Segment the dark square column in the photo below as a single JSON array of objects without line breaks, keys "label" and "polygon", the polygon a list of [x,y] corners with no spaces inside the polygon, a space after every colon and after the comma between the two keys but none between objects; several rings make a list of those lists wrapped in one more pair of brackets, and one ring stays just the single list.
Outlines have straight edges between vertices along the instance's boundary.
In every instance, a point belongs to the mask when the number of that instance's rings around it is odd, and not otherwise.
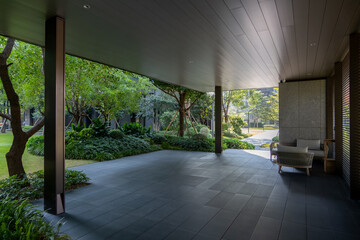
[{"label": "dark square column", "polygon": [[349,52],[350,60],[350,101],[350,186],[351,198],[359,200],[360,198],[360,132],[360,33],[355,33],[350,35],[350,48]]},{"label": "dark square column", "polygon": [[44,209],[50,213],[55,214],[60,214],[65,211],[64,196],[64,181],[65,159],[64,115],[65,109],[65,84],[65,23],[63,18],[55,17],[46,21],[45,38],[45,138],[44,161]]},{"label": "dark square column", "polygon": [[215,89],[215,153],[221,153],[222,151],[222,87],[220,86],[216,86]]}]

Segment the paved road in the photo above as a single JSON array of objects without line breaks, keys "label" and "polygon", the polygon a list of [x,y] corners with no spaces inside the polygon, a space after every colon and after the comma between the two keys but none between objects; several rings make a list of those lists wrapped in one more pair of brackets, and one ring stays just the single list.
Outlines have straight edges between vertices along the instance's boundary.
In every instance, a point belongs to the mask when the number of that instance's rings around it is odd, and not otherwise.
[{"label": "paved road", "polygon": [[248,138],[243,139],[242,141],[243,141],[254,144],[256,148],[254,149],[259,150],[266,150],[266,148],[261,148],[260,146],[263,144],[268,143],[272,141],[272,138],[276,136],[278,132],[278,130],[265,130],[265,132],[257,134]]}]

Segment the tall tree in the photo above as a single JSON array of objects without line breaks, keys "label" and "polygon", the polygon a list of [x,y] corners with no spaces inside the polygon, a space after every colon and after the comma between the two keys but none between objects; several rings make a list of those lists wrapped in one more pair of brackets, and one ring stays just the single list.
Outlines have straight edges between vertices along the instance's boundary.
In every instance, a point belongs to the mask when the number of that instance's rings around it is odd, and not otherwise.
[{"label": "tall tree", "polygon": [[92,102],[95,107],[103,116],[106,121],[111,118],[115,118],[117,113],[121,110],[128,113],[135,113],[140,110],[140,103],[143,97],[153,90],[154,88],[149,79],[145,77],[135,74],[103,65],[95,64],[95,75],[92,80],[94,89],[92,97]]},{"label": "tall tree", "polygon": [[191,112],[193,117],[200,121],[200,123],[205,124],[209,123],[212,117],[212,105],[214,102],[214,96],[209,94],[205,94],[201,97],[200,97],[196,104],[193,107]]},{"label": "tall tree", "polygon": [[[24,152],[28,139],[40,129],[44,124],[44,119],[38,121],[36,125],[27,131],[22,131],[21,112],[21,106],[19,96],[15,90],[19,83],[21,82],[17,81],[12,82],[10,75],[11,76],[15,77],[15,73],[9,73],[9,68],[13,63],[8,63],[13,49],[15,45],[15,40],[10,38],[7,39],[1,38],[0,44],[2,51],[0,54],[0,76],[4,91],[5,91],[7,99],[10,103],[11,114],[1,114],[1,116],[11,121],[12,127],[12,131],[14,138],[10,149],[6,156],[9,174],[10,176],[17,175],[18,177],[22,177],[26,174],[22,162],[22,156]],[[20,77],[16,80],[28,80],[26,75],[19,75]],[[41,78],[37,80],[41,82]],[[37,86],[40,88],[42,86]],[[38,70],[41,71],[41,68]]]},{"label": "tall tree", "polygon": [[161,126],[168,126],[173,115],[173,113],[170,118],[170,119],[167,124],[163,124],[164,121],[161,121],[162,115],[177,110],[177,104],[176,100],[172,97],[160,91],[155,91],[153,92],[148,94],[144,97],[140,103],[140,111],[138,112],[138,116],[151,118],[152,119],[153,119],[154,126],[153,124],[153,130],[159,131]]},{"label": "tall tree", "polygon": [[87,116],[87,110],[93,107],[101,114],[106,121],[110,118],[116,118],[120,110],[124,112],[136,112],[139,108],[139,104],[143,95],[147,94],[152,89],[152,85],[148,78],[104,65],[75,57],[71,56],[66,56],[66,76],[67,80],[66,97],[66,103],[67,111],[74,117],[77,122],[81,122],[84,116]]},{"label": "tall tree", "polygon": [[204,93],[178,86],[154,80],[152,80],[152,81],[155,86],[166,94],[174,98],[176,101],[178,105],[179,117],[179,133],[178,131],[179,136],[183,137],[185,128],[184,129],[185,124],[186,112],[190,110],[199,99],[199,98],[206,93]]},{"label": "tall tree", "polygon": [[264,98],[265,103],[263,109],[264,107],[263,117],[261,117],[265,120],[279,121],[279,96],[278,89],[276,88],[274,88],[272,94]]},{"label": "tall tree", "polygon": [[71,114],[74,118],[75,122],[82,124],[84,117],[87,116],[87,111],[91,106],[93,88],[92,77],[93,72],[92,69],[91,62],[83,59],[67,55],[65,58],[66,62],[65,66],[66,74],[66,78],[65,101],[67,112]]},{"label": "tall tree", "polygon": [[233,91],[223,91],[223,100],[222,107],[224,115],[224,121],[225,123],[229,123],[229,111],[231,104],[231,103],[240,102],[244,100],[245,94],[244,90],[235,90]]}]

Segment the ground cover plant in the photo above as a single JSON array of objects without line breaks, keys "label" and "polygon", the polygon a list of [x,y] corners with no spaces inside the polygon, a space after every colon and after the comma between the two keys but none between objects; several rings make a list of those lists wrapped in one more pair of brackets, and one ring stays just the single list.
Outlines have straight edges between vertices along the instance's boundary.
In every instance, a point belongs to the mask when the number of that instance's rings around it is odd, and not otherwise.
[{"label": "ground cover plant", "polygon": [[[70,239],[68,236],[60,233],[61,222],[59,222],[54,225],[48,222],[44,219],[41,211],[34,209],[33,205],[28,202],[30,200],[37,199],[43,197],[44,185],[44,171],[42,170],[27,175],[23,178],[18,178],[16,175],[0,180],[0,239],[8,240],[19,239],[29,240],[48,239]],[[75,170],[65,169],[65,190],[76,188],[85,185],[89,180],[85,173]]]},{"label": "ground cover plant", "polygon": [[234,138],[224,138],[223,141],[224,144],[226,144],[227,148],[234,149],[255,149],[255,146],[253,144],[246,142],[238,140],[240,139]]},{"label": "ground cover plant", "polygon": [[[106,123],[99,119],[95,119],[90,127],[86,128],[82,125],[72,125],[72,130],[65,133],[65,155],[66,159],[86,159],[99,161],[110,160],[127,156],[150,152],[155,150],[166,149],[214,152],[214,141],[211,137],[210,131],[205,125],[197,126],[199,130],[197,134],[193,128],[188,128],[189,134],[184,137],[180,137],[172,135],[163,136],[158,134],[152,133],[150,128],[146,128],[138,123],[127,123],[121,126],[117,129],[109,130]],[[34,155],[44,156],[44,136],[40,135],[30,138],[27,144],[27,150]],[[224,142],[229,148],[244,149],[254,149],[253,145],[242,142],[236,138],[230,138]]]},{"label": "ground cover plant", "polygon": [[[0,180],[0,200],[9,199],[29,199],[31,200],[40,198],[43,196],[44,184],[44,173],[43,169],[33,173],[28,174],[25,178],[18,178],[16,175]],[[89,179],[84,172],[69,169],[65,169],[65,190],[69,190],[75,188],[85,185],[89,180]]]},{"label": "ground cover plant", "polygon": [[38,210],[34,209],[33,205],[27,201],[15,200],[7,198],[0,201],[0,238],[4,240],[48,240],[52,239],[61,240],[70,239],[70,237],[66,235],[60,233],[61,222],[59,222],[54,226],[43,218],[42,212]]}]

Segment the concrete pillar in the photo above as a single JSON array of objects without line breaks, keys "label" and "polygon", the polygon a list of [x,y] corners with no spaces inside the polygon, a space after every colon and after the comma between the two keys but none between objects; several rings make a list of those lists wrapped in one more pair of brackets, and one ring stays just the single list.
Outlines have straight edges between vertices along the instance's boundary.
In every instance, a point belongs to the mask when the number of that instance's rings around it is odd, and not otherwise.
[{"label": "concrete pillar", "polygon": [[220,86],[215,86],[215,153],[221,153],[222,151],[222,87]]},{"label": "concrete pillar", "polygon": [[358,200],[360,199],[360,145],[359,147],[360,139],[360,33],[355,33],[350,35],[350,48],[349,52],[350,62],[350,73],[349,71],[350,79],[350,188],[351,198]]},{"label": "concrete pillar", "polygon": [[335,153],[336,165],[336,169],[339,175],[342,175],[342,64],[341,62],[337,62],[336,64],[335,62],[335,73],[334,77],[335,85],[335,135]]},{"label": "concrete pillar", "polygon": [[50,213],[55,214],[60,214],[65,212],[64,183],[65,157],[65,136],[64,138],[65,109],[65,23],[63,18],[55,17],[46,21],[45,28],[45,135],[44,170],[44,209]]}]

